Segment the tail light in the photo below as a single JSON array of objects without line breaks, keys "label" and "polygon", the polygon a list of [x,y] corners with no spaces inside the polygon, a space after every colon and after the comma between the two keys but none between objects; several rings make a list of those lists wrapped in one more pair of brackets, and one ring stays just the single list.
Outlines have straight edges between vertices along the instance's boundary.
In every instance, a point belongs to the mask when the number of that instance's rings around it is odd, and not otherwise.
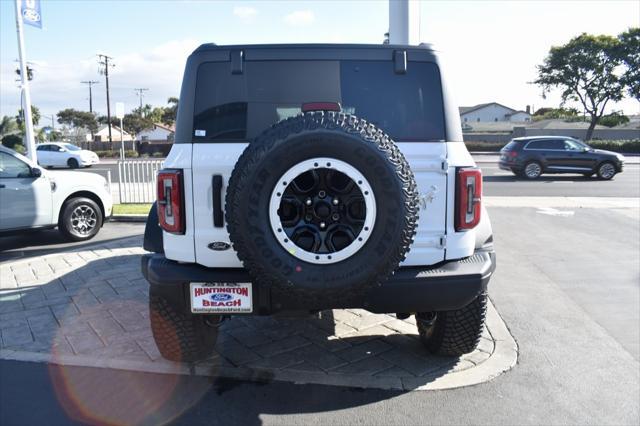
[{"label": "tail light", "polygon": [[482,179],[482,174],[480,169],[474,168],[462,168],[457,170],[456,195],[456,208],[455,227],[456,231],[462,231],[471,229],[478,225],[481,217]]},{"label": "tail light", "polygon": [[164,231],[175,234],[184,234],[185,230],[184,194],[183,179],[183,174],[182,170],[162,170],[158,172],[157,185],[157,193],[158,215],[160,226]]},{"label": "tail light", "polygon": [[515,151],[510,151],[506,152],[507,157],[512,158],[513,158],[517,157],[518,153]]}]

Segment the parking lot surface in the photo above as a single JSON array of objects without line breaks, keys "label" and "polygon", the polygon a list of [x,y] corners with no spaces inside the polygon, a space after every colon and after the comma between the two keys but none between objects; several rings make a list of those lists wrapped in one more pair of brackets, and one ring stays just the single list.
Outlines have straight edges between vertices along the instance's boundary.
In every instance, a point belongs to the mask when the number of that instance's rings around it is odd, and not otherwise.
[{"label": "parking lot surface", "polygon": [[246,379],[266,377],[277,380],[388,389],[443,389],[480,383],[494,377],[514,366],[518,355],[516,345],[493,306],[489,307],[487,326],[477,350],[458,359],[429,356],[419,341],[414,319],[399,320],[393,315],[374,314],[358,309],[325,311],[316,319],[286,319],[270,317],[237,317],[221,325],[215,357],[191,366],[163,361],[153,341],[148,321],[148,285],[140,273],[141,238],[134,237],[110,243],[97,245],[88,250],[75,250],[60,254],[52,254],[0,266],[0,358],[25,360],[94,367],[107,366],[139,371],[189,374],[191,367],[197,374]]},{"label": "parking lot surface", "polygon": [[[438,392],[371,389],[298,383],[276,380],[268,375],[253,377],[254,381],[223,379],[215,375],[201,376],[196,369],[185,374],[159,374],[115,368],[104,356],[102,368],[0,360],[0,424],[85,422],[139,423],[212,424],[434,424],[639,424],[640,374],[639,352],[640,200],[631,194],[616,196],[602,195],[609,192],[624,193],[622,174],[611,182],[568,183],[522,182],[528,188],[552,188],[554,196],[536,196],[522,192],[517,196],[509,196],[511,189],[503,189],[485,199],[493,224],[499,266],[489,288],[492,302],[517,344],[518,362],[512,369],[485,383]],[[26,247],[21,262],[40,256]],[[31,410],[25,401],[38,400],[39,410]],[[103,231],[110,232],[125,224],[108,224]],[[130,232],[142,233],[142,225],[134,224]],[[639,181],[630,183],[635,192],[640,185]],[[133,285],[134,293],[142,289]]]}]

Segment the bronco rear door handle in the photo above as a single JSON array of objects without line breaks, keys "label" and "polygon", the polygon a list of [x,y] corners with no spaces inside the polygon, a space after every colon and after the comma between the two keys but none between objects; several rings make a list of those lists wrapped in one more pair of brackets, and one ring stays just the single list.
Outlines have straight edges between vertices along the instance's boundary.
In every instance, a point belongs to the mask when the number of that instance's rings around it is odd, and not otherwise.
[{"label": "bronco rear door handle", "polygon": [[222,191],[223,179],[222,175],[214,175],[212,179],[212,190],[213,212],[213,218],[214,226],[220,228],[224,226],[223,212],[222,207]]}]

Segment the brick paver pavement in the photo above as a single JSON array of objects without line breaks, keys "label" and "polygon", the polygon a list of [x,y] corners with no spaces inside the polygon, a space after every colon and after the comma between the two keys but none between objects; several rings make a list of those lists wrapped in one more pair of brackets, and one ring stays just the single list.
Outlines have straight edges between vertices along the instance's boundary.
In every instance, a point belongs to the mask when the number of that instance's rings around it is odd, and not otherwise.
[{"label": "brick paver pavement", "polygon": [[[270,317],[236,317],[222,324],[214,357],[195,366],[181,366],[162,360],[151,335],[147,302],[148,286],[140,271],[141,238],[129,238],[82,249],[0,265],[0,358],[32,359],[67,364],[119,367],[150,371],[173,371],[247,378],[262,377],[308,382],[390,388],[446,388],[451,376],[456,386],[487,380],[508,369],[515,363],[517,347],[492,306],[479,349],[458,359],[430,356],[419,342],[414,318],[399,320],[393,315],[374,314],[359,309],[324,311],[317,318],[285,319]],[[496,351],[497,342],[503,349]]]}]

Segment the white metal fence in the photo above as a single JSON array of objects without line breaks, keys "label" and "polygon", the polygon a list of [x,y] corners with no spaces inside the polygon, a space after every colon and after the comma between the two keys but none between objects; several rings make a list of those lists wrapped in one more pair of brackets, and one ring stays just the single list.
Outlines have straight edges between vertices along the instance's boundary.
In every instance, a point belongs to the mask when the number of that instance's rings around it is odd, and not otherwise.
[{"label": "white metal fence", "polygon": [[162,169],[163,160],[139,160],[118,160],[118,188],[120,203],[153,203],[156,199],[156,193],[157,171]]}]

